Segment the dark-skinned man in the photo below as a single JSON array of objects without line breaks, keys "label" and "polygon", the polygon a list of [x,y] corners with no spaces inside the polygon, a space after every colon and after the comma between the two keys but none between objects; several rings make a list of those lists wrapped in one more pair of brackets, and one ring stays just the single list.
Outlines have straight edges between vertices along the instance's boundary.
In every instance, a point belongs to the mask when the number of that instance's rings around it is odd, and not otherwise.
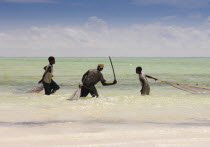
[{"label": "dark-skinned man", "polygon": [[44,68],[45,71],[43,75],[41,80],[37,83],[42,83],[45,90],[45,95],[49,95],[55,93],[60,87],[52,80],[53,74],[53,64],[55,64],[55,58],[52,56],[51,55],[48,59],[49,63],[50,64],[45,67]]},{"label": "dark-skinned man", "polygon": [[150,93],[150,89],[149,82],[148,83],[147,78],[154,79],[155,81],[159,79],[157,79],[151,76],[147,75],[142,72],[142,67],[137,67],[136,70],[136,74],[140,75],[139,76],[139,79],[142,87],[140,91],[142,96],[147,95],[151,94]]},{"label": "dark-skinned man", "polygon": [[101,82],[103,86],[107,86],[114,85],[118,82],[115,80],[114,79],[113,83],[106,83],[106,80],[104,78],[102,73],[101,72],[104,68],[104,64],[98,64],[97,69],[91,69],[89,70],[83,75],[81,85],[80,83],[81,89],[81,95],[79,96],[84,97],[85,97],[90,93],[92,97],[99,97],[99,95],[95,86],[99,81]]}]

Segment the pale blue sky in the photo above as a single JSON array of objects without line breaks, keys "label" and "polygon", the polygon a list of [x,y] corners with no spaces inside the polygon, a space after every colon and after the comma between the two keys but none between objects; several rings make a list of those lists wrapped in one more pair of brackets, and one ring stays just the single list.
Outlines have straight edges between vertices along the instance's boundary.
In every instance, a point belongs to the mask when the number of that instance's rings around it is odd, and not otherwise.
[{"label": "pale blue sky", "polygon": [[160,21],[166,24],[172,24],[188,26],[193,25],[198,25],[208,17],[210,13],[210,0],[184,0],[186,1],[178,0],[0,0],[0,13],[1,27],[7,28],[11,27],[15,27],[35,25],[56,25],[60,24],[63,25],[83,23],[87,20],[88,17],[95,16],[105,20],[110,24],[117,25],[124,25],[136,23],[141,23],[145,24],[152,23]]},{"label": "pale blue sky", "polygon": [[[210,36],[209,32],[210,28],[210,0],[120,0],[0,0],[0,51],[3,51],[3,56],[47,56],[52,53],[62,56],[100,56],[107,55],[111,53],[115,56],[190,56],[210,56],[203,52],[208,50]],[[57,48],[61,49],[64,52],[70,51],[72,52],[63,54],[56,52]],[[80,54],[77,50],[85,50],[87,54]],[[140,50],[148,50],[138,55],[138,46]],[[123,49],[120,55],[116,47]],[[202,52],[196,51],[198,47],[201,47]],[[188,50],[182,54],[180,50]],[[123,39],[120,32],[125,35]],[[127,53],[126,48],[132,52]],[[33,55],[31,50],[37,52]],[[173,51],[168,49],[167,48],[171,47]],[[107,53],[103,50],[107,48]],[[43,53],[38,53],[44,49]],[[89,54],[89,52],[94,52],[94,54]],[[190,51],[190,55],[186,53]]]}]

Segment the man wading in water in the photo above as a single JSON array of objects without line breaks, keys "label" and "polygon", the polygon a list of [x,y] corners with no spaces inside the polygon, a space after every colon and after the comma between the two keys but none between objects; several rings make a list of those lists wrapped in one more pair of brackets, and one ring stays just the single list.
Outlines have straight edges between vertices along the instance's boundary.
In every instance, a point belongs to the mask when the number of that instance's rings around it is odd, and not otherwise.
[{"label": "man wading in water", "polygon": [[53,74],[53,64],[55,64],[55,58],[52,56],[51,55],[48,59],[49,63],[50,64],[44,67],[45,71],[42,78],[38,83],[43,83],[43,86],[45,90],[45,95],[49,95],[55,93],[60,87],[52,80]]},{"label": "man wading in water", "polygon": [[97,69],[91,69],[86,72],[83,76],[82,79],[82,83],[80,84],[81,88],[81,95],[79,96],[84,97],[85,97],[90,93],[92,97],[97,97],[99,96],[97,90],[95,86],[100,80],[103,86],[107,86],[114,85],[118,82],[115,80],[114,79],[113,83],[106,83],[106,80],[104,78],[102,73],[100,72],[103,70],[104,66],[104,64],[98,64],[98,65]]},{"label": "man wading in water", "polygon": [[139,74],[139,78],[142,88],[140,91],[141,93],[141,95],[149,95],[150,91],[150,87],[147,79],[148,78],[156,80],[154,81],[159,80],[151,76],[147,75],[142,72],[142,68],[141,67],[137,67],[136,69],[136,73]]}]

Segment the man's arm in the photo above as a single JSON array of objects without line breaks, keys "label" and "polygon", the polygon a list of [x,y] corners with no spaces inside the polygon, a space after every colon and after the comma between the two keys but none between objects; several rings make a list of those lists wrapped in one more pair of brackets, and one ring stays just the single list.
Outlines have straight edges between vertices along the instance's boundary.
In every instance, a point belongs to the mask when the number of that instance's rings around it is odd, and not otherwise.
[{"label": "man's arm", "polygon": [[142,89],[140,91],[141,93],[145,84],[145,80],[141,79],[140,80],[142,85]]},{"label": "man's arm", "polygon": [[145,76],[148,78],[156,80],[154,81],[159,80],[153,77],[148,75],[147,75]]},{"label": "man's arm", "polygon": [[114,85],[117,83],[116,79],[114,79],[113,83],[106,83],[106,81],[103,76],[103,74],[100,75],[100,80],[103,86],[107,86]]},{"label": "man's arm", "polygon": [[83,85],[83,81],[84,83],[89,73],[89,71],[87,71],[83,76],[79,85],[80,89]]},{"label": "man's arm", "polygon": [[84,82],[84,81],[88,75],[89,73],[89,71],[87,71],[83,76],[81,81]]},{"label": "man's arm", "polygon": [[40,83],[38,84],[42,83],[47,72],[49,72],[51,69],[50,65],[47,69],[47,71],[46,69],[43,75],[42,78],[38,83]]},{"label": "man's arm", "polygon": [[114,80],[113,83],[106,83],[106,81],[103,81],[101,82],[103,86],[108,86],[117,84],[117,80]]}]

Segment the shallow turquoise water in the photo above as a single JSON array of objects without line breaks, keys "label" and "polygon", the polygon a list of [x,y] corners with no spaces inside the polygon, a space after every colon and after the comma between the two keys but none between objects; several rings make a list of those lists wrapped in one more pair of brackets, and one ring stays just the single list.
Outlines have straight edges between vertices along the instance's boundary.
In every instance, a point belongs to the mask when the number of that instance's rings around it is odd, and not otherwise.
[{"label": "shallow turquoise water", "polygon": [[192,94],[174,88],[158,81],[149,80],[151,87],[151,95],[143,97],[139,94],[140,84],[138,80],[138,75],[134,74],[136,66],[142,66],[145,73],[162,80],[191,85],[199,84],[199,86],[204,87],[210,84],[209,66],[210,62],[210,58],[112,58],[118,82],[115,86],[104,87],[99,83],[97,87],[101,98],[84,98],[78,101],[71,102],[66,100],[76,89],[78,83],[83,75],[88,69],[95,68],[98,63],[105,63],[105,68],[103,73],[106,80],[112,82],[113,78],[110,62],[108,58],[56,58],[56,63],[54,66],[54,80],[61,85],[61,89],[54,95],[46,96],[42,92],[38,94],[31,94],[25,93],[27,90],[37,86],[40,79],[44,71],[43,67],[48,64],[47,58],[0,58],[0,102],[1,125],[17,125],[17,122],[32,122],[65,121],[90,121],[106,123],[127,123],[132,125],[132,123],[147,124],[157,124],[161,122],[170,125],[171,123],[175,125],[185,123],[183,122],[203,124],[209,121],[210,111],[210,95],[204,94]]}]

